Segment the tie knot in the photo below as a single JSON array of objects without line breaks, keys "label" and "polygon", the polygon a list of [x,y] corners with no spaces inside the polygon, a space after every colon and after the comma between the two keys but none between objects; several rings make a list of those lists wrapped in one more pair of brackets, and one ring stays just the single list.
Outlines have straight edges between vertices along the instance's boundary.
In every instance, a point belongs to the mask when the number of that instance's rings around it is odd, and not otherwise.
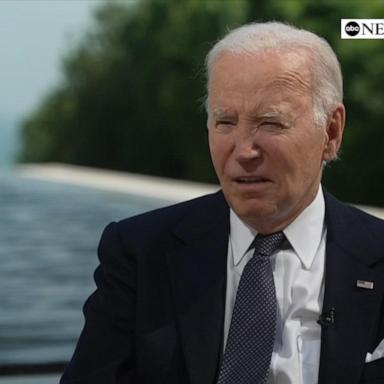
[{"label": "tie knot", "polygon": [[272,234],[266,235],[262,235],[260,234],[256,236],[253,243],[255,251],[254,253],[268,257],[279,247],[285,238],[284,232],[277,232]]}]

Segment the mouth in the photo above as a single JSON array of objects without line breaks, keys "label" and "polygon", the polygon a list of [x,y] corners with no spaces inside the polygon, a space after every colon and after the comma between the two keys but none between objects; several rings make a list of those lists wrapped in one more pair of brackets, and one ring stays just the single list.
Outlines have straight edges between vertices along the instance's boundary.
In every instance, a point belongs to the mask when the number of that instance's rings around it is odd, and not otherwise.
[{"label": "mouth", "polygon": [[241,176],[233,178],[233,181],[240,184],[256,184],[260,183],[271,182],[271,180],[261,176]]}]

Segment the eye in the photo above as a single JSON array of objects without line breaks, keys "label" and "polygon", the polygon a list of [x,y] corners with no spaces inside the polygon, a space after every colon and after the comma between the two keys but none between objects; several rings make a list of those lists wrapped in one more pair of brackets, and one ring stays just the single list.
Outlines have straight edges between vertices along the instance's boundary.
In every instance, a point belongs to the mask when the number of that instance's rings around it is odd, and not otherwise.
[{"label": "eye", "polygon": [[261,123],[261,126],[280,126],[281,124],[279,122],[273,121],[265,121]]},{"label": "eye", "polygon": [[217,120],[215,123],[215,129],[222,132],[226,132],[232,130],[236,125],[233,121],[223,120]]},{"label": "eye", "polygon": [[276,121],[264,121],[260,123],[260,127],[263,129],[270,130],[278,131],[276,130],[282,130],[286,128],[285,125],[280,122]]}]

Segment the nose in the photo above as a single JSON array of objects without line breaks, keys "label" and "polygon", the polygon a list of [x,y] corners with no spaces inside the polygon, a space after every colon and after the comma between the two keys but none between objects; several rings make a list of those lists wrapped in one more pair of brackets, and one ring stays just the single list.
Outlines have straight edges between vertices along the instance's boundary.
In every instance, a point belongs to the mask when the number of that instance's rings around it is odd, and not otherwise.
[{"label": "nose", "polygon": [[250,130],[239,130],[236,135],[235,139],[234,156],[237,161],[242,163],[247,162],[261,158],[262,154],[261,149],[258,143],[258,137],[257,133]]}]

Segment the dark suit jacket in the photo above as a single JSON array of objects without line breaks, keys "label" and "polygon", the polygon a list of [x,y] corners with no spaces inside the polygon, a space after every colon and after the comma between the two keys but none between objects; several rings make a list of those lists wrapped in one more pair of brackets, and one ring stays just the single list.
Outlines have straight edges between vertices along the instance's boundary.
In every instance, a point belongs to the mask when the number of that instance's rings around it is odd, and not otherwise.
[{"label": "dark suit jacket", "polygon": [[[222,193],[218,193],[151,212],[109,225],[104,231],[99,247],[100,264],[95,273],[97,290],[87,301],[84,308],[86,322],[73,357],[62,378],[61,383],[102,384],[132,383],[149,384],[214,384],[222,353],[226,276],[226,265],[229,224],[229,210]],[[324,312],[335,307],[335,323],[322,328],[319,384],[331,384],[384,383],[384,359],[365,364],[366,352],[372,352],[384,336],[384,222],[339,202],[325,192],[327,233]],[[374,289],[363,289],[356,286],[356,280],[374,281]]]}]

